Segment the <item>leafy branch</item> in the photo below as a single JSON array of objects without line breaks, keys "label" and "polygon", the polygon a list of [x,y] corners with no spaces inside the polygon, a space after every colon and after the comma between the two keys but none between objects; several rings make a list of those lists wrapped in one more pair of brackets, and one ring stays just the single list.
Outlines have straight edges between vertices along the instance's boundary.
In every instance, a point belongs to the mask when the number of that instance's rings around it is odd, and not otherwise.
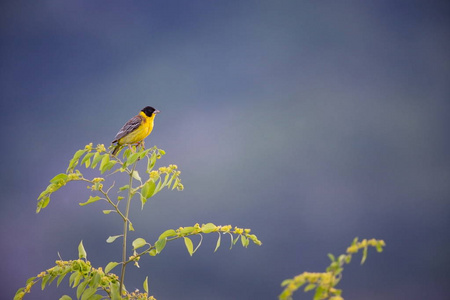
[{"label": "leafy branch", "polygon": [[313,300],[320,300],[324,299],[335,300],[344,300],[341,296],[342,290],[337,289],[334,287],[338,284],[342,277],[343,268],[344,264],[348,264],[351,262],[352,256],[362,249],[363,253],[361,264],[362,264],[366,261],[369,246],[375,247],[378,252],[382,252],[385,242],[382,240],[373,239],[369,240],[365,239],[359,242],[358,243],[358,238],[355,238],[350,247],[347,247],[346,254],[342,254],[336,259],[333,254],[327,254],[331,261],[330,267],[327,267],[326,272],[319,273],[305,272],[296,276],[291,279],[284,280],[281,285],[286,287],[279,296],[279,300],[291,300],[294,292],[304,285],[307,284],[304,290],[305,292],[316,289]]},{"label": "leafy branch", "polygon": [[[183,239],[188,253],[192,256],[200,246],[203,239],[203,234],[218,233],[218,238],[215,251],[220,247],[222,235],[230,235],[230,248],[240,240],[243,247],[247,247],[251,241],[258,245],[262,244],[255,235],[250,233],[250,229],[246,229],[230,226],[217,226],[211,223],[167,230],[160,235],[153,245],[142,238],[137,238],[132,242],[133,254],[128,256],[127,243],[128,231],[135,231],[129,216],[130,204],[135,195],[139,198],[142,210],[148,200],[165,188],[182,191],[184,187],[181,182],[180,172],[175,164],[155,169],[156,161],[165,155],[165,151],[156,147],[148,149],[138,148],[134,146],[125,150],[121,158],[114,156],[101,144],[93,147],[92,143],[75,152],[65,173],[61,173],[52,178],[46,189],[39,195],[36,212],[38,213],[50,203],[50,199],[54,193],[71,181],[79,181],[87,183],[87,188],[95,194],[79,205],[84,206],[103,200],[112,208],[103,210],[103,214],[117,213],[123,222],[123,234],[108,237],[107,243],[111,243],[122,237],[122,262],[109,262],[105,269],[92,267],[82,243],[78,247],[79,259],[66,261],[61,259],[57,261],[55,266],[27,280],[26,286],[18,290],[14,299],[18,300],[23,298],[30,291],[32,286],[40,281],[42,290],[58,277],[57,286],[70,272],[69,285],[73,288],[77,287],[77,299],[88,300],[111,299],[117,300],[124,299],[130,300],[139,299],[155,300],[153,296],[148,296],[148,279],[146,278],[143,285],[145,293],[134,292],[130,293],[126,290],[124,282],[126,267],[131,261],[138,267],[140,258],[144,255],[155,256],[162,251],[168,242],[178,239]],[[105,177],[86,178],[77,167],[97,169],[103,174],[125,173],[128,177],[128,184],[115,189],[115,182],[105,188]],[[138,162],[146,161],[146,176],[139,174],[136,168]],[[195,235],[200,235],[200,240],[196,247],[189,237]],[[109,272],[114,268],[121,264],[120,276]],[[72,299],[65,294],[60,300]],[[117,190],[118,196],[112,196],[112,190]],[[143,247],[147,248],[138,252]]]},{"label": "leafy branch", "polygon": [[[25,287],[19,289],[16,293],[14,300],[19,300],[24,298],[25,294],[30,293],[32,287],[41,281],[41,288],[43,289],[57,279],[57,286],[59,286],[63,279],[69,274],[69,285],[73,288],[77,288],[76,293],[77,299],[87,300],[114,299],[145,300],[157,300],[152,296],[148,296],[148,285],[147,278],[144,282],[143,286],[145,293],[134,292],[130,293],[127,291],[121,294],[119,290],[120,286],[119,277],[115,274],[109,272],[108,265],[105,269],[92,267],[91,262],[87,260],[87,254],[81,241],[78,248],[79,254],[79,259],[66,261],[62,260],[57,260],[55,266],[42,272],[36,276],[28,279]],[[71,296],[64,295],[59,300],[71,300]]]}]

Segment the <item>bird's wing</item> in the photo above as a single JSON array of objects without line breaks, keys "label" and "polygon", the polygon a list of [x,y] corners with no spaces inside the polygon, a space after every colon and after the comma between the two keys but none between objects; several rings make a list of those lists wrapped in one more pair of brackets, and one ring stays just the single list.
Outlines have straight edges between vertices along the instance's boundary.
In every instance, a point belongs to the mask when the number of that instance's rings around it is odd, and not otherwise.
[{"label": "bird's wing", "polygon": [[112,143],[116,142],[120,139],[137,129],[140,125],[142,121],[142,117],[138,115],[129,120],[119,131],[116,135]]}]

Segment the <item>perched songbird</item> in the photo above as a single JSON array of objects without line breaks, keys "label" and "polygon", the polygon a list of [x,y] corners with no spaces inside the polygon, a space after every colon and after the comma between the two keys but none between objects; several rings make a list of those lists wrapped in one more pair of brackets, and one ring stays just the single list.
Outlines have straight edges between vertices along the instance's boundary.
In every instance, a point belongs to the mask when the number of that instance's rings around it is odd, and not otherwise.
[{"label": "perched songbird", "polygon": [[122,145],[139,144],[152,132],[154,124],[154,118],[160,111],[152,107],[148,106],[141,110],[139,114],[130,119],[119,131],[116,135],[112,143],[117,143],[111,155],[116,155]]}]

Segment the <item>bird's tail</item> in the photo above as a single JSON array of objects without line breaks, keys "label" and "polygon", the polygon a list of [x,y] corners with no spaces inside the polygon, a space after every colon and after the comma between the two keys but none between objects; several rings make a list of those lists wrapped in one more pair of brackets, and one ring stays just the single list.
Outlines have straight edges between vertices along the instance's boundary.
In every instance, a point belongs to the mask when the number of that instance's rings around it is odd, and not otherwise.
[{"label": "bird's tail", "polygon": [[120,144],[116,145],[114,149],[113,148],[112,156],[115,156],[120,149],[121,146],[119,145]]}]

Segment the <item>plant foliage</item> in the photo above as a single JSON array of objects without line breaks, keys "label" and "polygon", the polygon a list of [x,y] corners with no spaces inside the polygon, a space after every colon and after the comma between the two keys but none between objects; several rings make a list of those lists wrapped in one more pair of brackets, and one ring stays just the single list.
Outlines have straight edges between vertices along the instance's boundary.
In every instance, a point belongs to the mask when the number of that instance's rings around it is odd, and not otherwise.
[{"label": "plant foliage", "polygon": [[335,300],[343,300],[342,295],[341,297],[342,290],[334,288],[341,279],[344,264],[348,264],[351,262],[352,256],[362,249],[363,253],[361,264],[365,263],[369,246],[375,247],[378,252],[382,252],[385,242],[382,240],[377,240],[375,239],[358,241],[358,238],[355,238],[350,247],[347,247],[346,254],[342,254],[337,258],[332,254],[327,254],[331,261],[330,267],[327,267],[326,272],[319,273],[305,272],[294,277],[293,278],[284,280],[281,285],[286,287],[279,296],[279,300],[291,300],[294,292],[304,285],[307,285],[304,289],[305,292],[315,289],[314,300],[320,300],[324,299]]},{"label": "plant foliage", "polygon": [[[103,210],[104,214],[116,213],[123,222],[123,234],[108,237],[105,242],[112,243],[118,239],[122,239],[122,262],[110,262],[103,268],[95,268],[87,258],[87,253],[81,241],[78,247],[79,256],[77,260],[57,260],[55,266],[27,280],[25,287],[20,288],[16,293],[14,300],[23,299],[26,294],[30,293],[32,287],[40,282],[42,290],[56,279],[58,286],[67,275],[69,279],[69,285],[76,290],[76,298],[83,300],[98,300],[102,299],[125,300],[154,300],[155,298],[149,295],[148,286],[148,276],[143,283],[144,293],[126,291],[124,283],[126,266],[131,263],[138,267],[140,258],[145,255],[155,256],[162,252],[169,242],[179,239],[183,239],[187,252],[192,256],[200,246],[203,239],[204,234],[214,233],[218,234],[215,250],[221,245],[221,235],[230,235],[231,248],[240,239],[243,247],[247,247],[251,241],[257,245],[262,245],[255,235],[250,233],[250,229],[234,227],[230,225],[220,226],[210,223],[165,230],[157,239],[151,243],[142,238],[137,238],[131,242],[131,256],[128,252],[127,232],[135,230],[129,216],[130,200],[138,198],[143,209],[147,201],[165,188],[172,190],[183,190],[179,171],[176,165],[155,168],[156,161],[166,154],[164,150],[153,147],[149,149],[138,149],[134,146],[125,150],[121,158],[114,156],[105,149],[104,145],[100,144],[95,147],[91,143],[83,149],[76,151],[65,173],[61,173],[53,177],[45,190],[39,195],[36,212],[39,213],[43,208],[47,207],[53,194],[71,181],[78,181],[85,182],[92,195],[84,202],[78,204],[84,206],[100,201],[105,201],[110,208]],[[116,173],[123,173],[127,175],[129,180],[127,185],[116,188],[114,182],[105,187],[106,183],[106,177],[86,178],[79,169],[80,167],[96,169],[102,174],[110,175]],[[146,165],[145,174],[141,174],[135,169],[138,163]],[[196,235],[200,236],[200,241],[195,245],[190,237]],[[119,275],[110,272],[120,264],[121,270]],[[73,298],[65,294],[59,300],[68,300]],[[111,192],[117,190],[118,194]]]}]

